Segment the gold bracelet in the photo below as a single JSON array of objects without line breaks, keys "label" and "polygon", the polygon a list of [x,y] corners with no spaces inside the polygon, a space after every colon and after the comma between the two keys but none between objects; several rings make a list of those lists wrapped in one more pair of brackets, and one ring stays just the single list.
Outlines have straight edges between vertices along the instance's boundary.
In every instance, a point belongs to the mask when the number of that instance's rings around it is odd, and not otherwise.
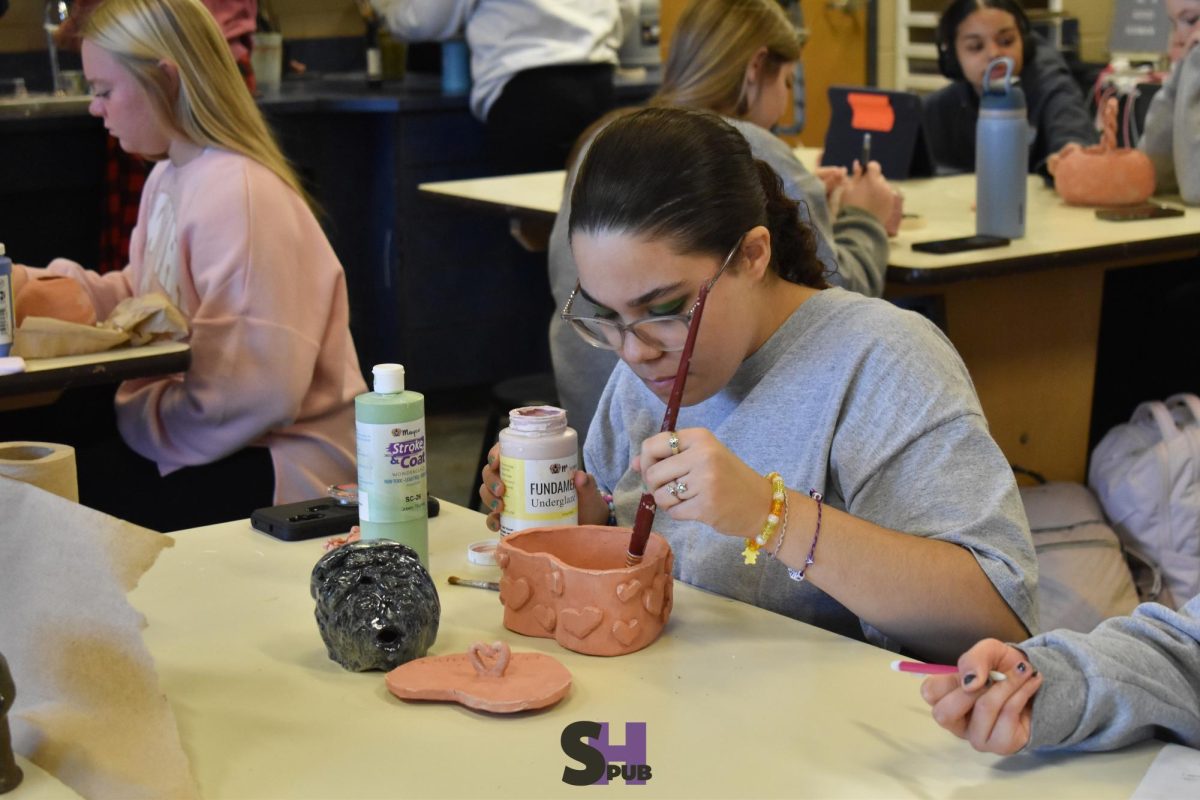
[{"label": "gold bracelet", "polygon": [[784,508],[786,500],[786,487],[782,476],[777,472],[771,472],[766,477],[771,482],[773,492],[771,505],[766,521],[757,537],[749,537],[745,539],[746,546],[742,553],[746,565],[756,565],[759,550],[768,543],[780,523],[780,515]]}]

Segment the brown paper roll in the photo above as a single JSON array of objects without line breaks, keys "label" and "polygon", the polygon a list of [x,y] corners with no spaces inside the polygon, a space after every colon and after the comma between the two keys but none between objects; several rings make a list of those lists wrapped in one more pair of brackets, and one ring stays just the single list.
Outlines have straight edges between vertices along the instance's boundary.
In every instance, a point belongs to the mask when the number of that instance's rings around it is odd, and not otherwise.
[{"label": "brown paper roll", "polygon": [[78,489],[74,448],[66,445],[53,443],[16,441],[0,443],[0,475],[37,486],[74,502],[78,502]]}]

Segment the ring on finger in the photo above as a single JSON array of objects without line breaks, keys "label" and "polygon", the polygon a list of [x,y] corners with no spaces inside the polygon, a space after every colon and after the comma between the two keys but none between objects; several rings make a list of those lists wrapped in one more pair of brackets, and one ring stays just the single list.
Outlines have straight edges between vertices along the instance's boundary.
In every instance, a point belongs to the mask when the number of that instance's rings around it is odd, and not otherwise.
[{"label": "ring on finger", "polygon": [[673,431],[671,431],[668,441],[669,448],[673,456],[680,454],[679,439],[677,433]]},{"label": "ring on finger", "polygon": [[684,496],[688,489],[686,482],[682,481],[678,481],[669,489],[669,493],[681,500],[685,499]]}]

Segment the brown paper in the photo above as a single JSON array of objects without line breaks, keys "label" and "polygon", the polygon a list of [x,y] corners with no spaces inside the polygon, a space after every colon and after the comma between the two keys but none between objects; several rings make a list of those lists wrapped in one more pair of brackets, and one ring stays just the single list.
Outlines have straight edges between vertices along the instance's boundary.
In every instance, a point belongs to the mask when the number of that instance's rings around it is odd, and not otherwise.
[{"label": "brown paper", "polygon": [[160,292],[128,298],[117,305],[104,323],[105,327],[123,331],[129,334],[132,346],[140,346],[157,339],[168,339],[177,340],[182,338],[188,333],[188,322],[181,312]]},{"label": "brown paper", "polygon": [[26,358],[44,358],[95,353],[105,351],[129,341],[130,337],[125,332],[74,323],[52,318],[31,316],[26,318],[15,332],[12,354]]},{"label": "brown paper", "polygon": [[160,689],[154,663],[140,635],[145,621],[125,597],[172,539],[70,502],[31,485],[0,477],[0,509],[4,509],[0,538],[0,610],[0,647],[8,660],[17,688],[16,702],[9,716],[15,750],[87,798],[195,798],[197,793],[172,712]]},{"label": "brown paper", "polygon": [[181,312],[160,292],[128,298],[119,303],[105,321],[94,326],[45,317],[27,316],[15,332],[12,354],[26,358],[44,358],[101,352],[125,344],[136,346],[163,339],[180,340],[188,334],[188,322]]}]

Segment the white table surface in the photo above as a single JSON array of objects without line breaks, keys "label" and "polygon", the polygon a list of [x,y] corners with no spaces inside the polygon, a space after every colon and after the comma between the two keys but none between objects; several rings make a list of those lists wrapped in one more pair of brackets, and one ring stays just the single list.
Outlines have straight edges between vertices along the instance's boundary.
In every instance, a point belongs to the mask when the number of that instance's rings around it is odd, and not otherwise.
[{"label": "white table surface", "polygon": [[[453,704],[400,702],[386,691],[382,673],[349,673],[328,659],[317,630],[308,585],[311,568],[323,552],[319,541],[283,543],[256,532],[244,521],[176,533],[176,546],[164,552],[130,598],[149,620],[145,634],[204,797],[214,798],[503,797],[528,798],[611,792],[648,797],[703,797],[1128,798],[1161,745],[1150,743],[1107,754],[1002,759],[977,753],[936,727],[918,693],[919,679],[888,670],[893,654],[774,614],[676,583],[674,613],[661,639],[641,652],[608,660],[562,650],[552,640],[525,638],[504,629],[496,592],[446,585],[448,574],[488,578],[486,569],[467,565],[466,544],[489,537],[480,514],[443,502],[441,516],[430,524],[432,571],[442,602],[441,627],[432,655],[462,652],[471,642],[504,639],[518,652],[543,652],[558,658],[575,676],[569,695],[552,708],[510,716],[482,714]],[[561,782],[564,767],[581,767],[560,750],[563,727],[580,719],[611,723],[623,742],[624,722],[645,722],[652,778],[646,786],[583,790]]]},{"label": "white table surface", "polygon": [[16,762],[24,774],[21,784],[4,796],[5,800],[77,800],[81,796],[40,767],[17,754]]},{"label": "white table surface", "polygon": [[[972,235],[975,231],[975,178],[972,174],[894,182],[905,193],[905,211],[918,216],[904,221],[900,233],[892,240],[889,258],[889,280],[942,280],[942,274],[929,275],[929,270],[944,271],[944,280],[958,280],[966,268],[1014,262],[1025,269],[1055,267],[1055,259],[1088,258],[1118,266],[1138,260],[1148,248],[1179,238],[1175,251],[1200,252],[1200,209],[1186,208],[1184,217],[1126,222],[1108,222],[1096,219],[1093,209],[1066,205],[1037,175],[1028,177],[1026,236],[1004,247],[941,255],[912,251],[911,243]],[[558,171],[420,184],[421,191],[512,216],[554,217],[561,202],[565,173]],[[820,150],[813,148],[797,148],[797,155],[810,171],[815,168]],[[1163,199],[1183,209],[1176,197]]]}]

